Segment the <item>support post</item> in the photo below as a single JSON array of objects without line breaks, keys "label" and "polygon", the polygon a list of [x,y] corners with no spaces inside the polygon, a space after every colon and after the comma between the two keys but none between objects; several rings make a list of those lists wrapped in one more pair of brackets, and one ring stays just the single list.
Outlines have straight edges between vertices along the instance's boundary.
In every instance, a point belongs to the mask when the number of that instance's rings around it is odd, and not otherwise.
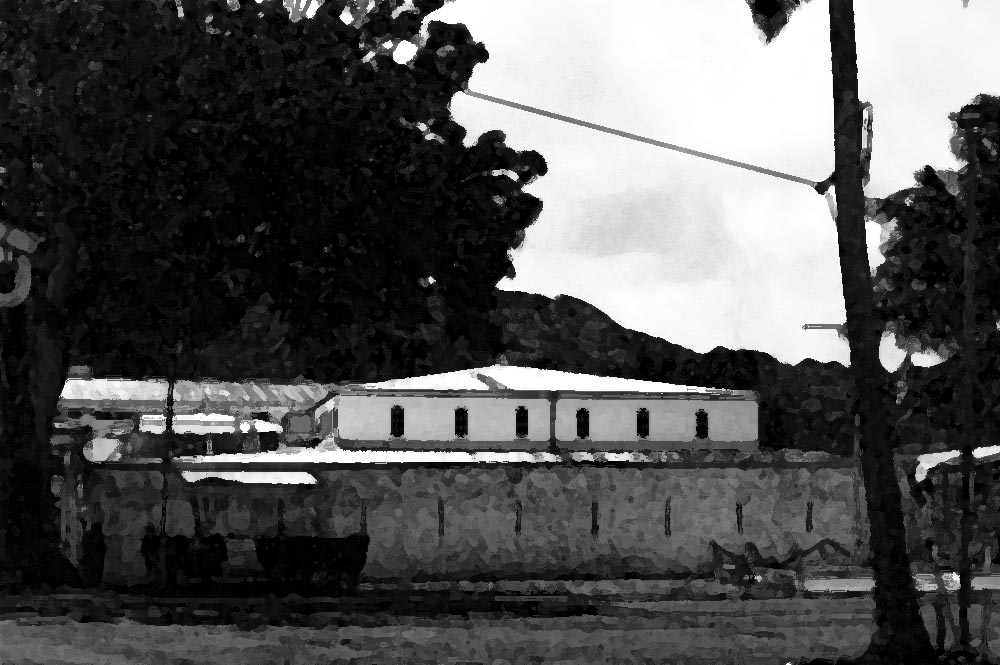
[{"label": "support post", "polygon": [[989,655],[989,639],[992,609],[992,597],[990,588],[983,590],[983,601],[981,617],[980,654],[984,661],[988,659]]}]

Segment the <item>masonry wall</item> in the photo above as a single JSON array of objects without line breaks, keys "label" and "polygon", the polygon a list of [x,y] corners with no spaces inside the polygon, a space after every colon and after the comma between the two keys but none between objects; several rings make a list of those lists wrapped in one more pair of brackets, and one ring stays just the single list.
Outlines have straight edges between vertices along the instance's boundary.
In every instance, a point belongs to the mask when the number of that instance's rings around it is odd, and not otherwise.
[{"label": "masonry wall", "polygon": [[[466,579],[485,576],[543,578],[586,575],[610,577],[653,577],[708,569],[711,541],[741,553],[746,542],[753,542],[765,557],[785,558],[795,545],[804,550],[828,537],[852,552],[858,539],[853,469],[810,465],[698,468],[554,464],[486,467],[334,469],[314,472],[319,481],[316,486],[189,485],[176,476],[168,477],[167,534],[194,535],[193,500],[199,507],[203,533],[229,535],[230,566],[254,566],[253,536],[277,534],[279,500],[283,505],[285,535],[344,536],[366,530],[371,540],[364,576],[370,579]],[[150,579],[139,548],[147,526],[159,530],[163,476],[154,470],[110,470],[97,467],[79,488],[80,518],[101,522],[107,545],[105,582],[136,583]],[[808,503],[812,503],[811,530],[807,528]],[[742,514],[742,525],[737,522],[737,504]]]}]

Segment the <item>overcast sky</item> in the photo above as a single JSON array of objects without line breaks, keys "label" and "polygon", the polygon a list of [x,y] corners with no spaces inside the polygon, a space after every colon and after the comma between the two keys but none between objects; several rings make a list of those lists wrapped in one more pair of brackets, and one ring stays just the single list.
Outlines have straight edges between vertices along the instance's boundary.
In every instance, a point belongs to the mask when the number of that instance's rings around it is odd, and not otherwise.
[{"label": "overcast sky", "polygon": [[[544,202],[544,211],[513,258],[518,276],[500,287],[549,295],[568,294],[592,303],[623,325],[704,352],[716,346],[757,349],[793,363],[807,357],[848,363],[848,346],[831,331],[802,331],[803,323],[839,323],[845,319],[835,229],[825,200],[807,187],[618,138],[461,95],[453,103],[454,117],[469,130],[471,141],[484,131],[501,128],[514,148],[539,150],[550,170],[529,189]],[[470,84],[472,90],[819,181],[832,172],[832,107],[827,2],[816,0],[799,10],[777,40],[765,48],[754,29],[744,0],[619,0],[458,0],[433,15],[440,20],[465,23],[490,52],[490,61],[477,67]],[[948,144],[952,126],[947,116],[979,93],[1000,93],[1000,1],[974,0],[963,10],[961,0],[865,0],[856,2],[861,98],[874,103],[875,125],[872,179],[867,194],[880,197],[913,183],[912,173],[928,163],[942,169],[957,166]],[[870,225],[871,258],[877,263],[880,228]],[[892,368],[902,356],[883,359]]]}]

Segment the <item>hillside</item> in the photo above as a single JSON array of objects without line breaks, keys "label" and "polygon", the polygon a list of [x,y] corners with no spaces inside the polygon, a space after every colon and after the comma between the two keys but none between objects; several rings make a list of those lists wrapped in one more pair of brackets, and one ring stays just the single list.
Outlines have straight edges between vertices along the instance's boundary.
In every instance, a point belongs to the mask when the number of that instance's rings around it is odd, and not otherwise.
[{"label": "hillside", "polygon": [[761,397],[761,444],[776,449],[788,447],[849,453],[854,442],[847,411],[847,369],[839,364],[806,360],[794,366],[779,361],[767,353],[749,350],[732,350],[720,347],[702,354],[651,335],[624,328],[594,306],[570,296],[559,296],[554,299],[535,294],[513,291],[499,293],[495,321],[504,328],[504,354],[510,364],[723,388],[755,390]]},{"label": "hillside", "polygon": [[[512,291],[498,293],[492,322],[503,329],[501,352],[510,364],[675,383],[756,391],[760,395],[761,417],[760,441],[765,447],[831,451],[847,455],[853,448],[853,430],[848,412],[849,376],[844,365],[807,360],[792,366],[764,352],[719,347],[702,354],[648,334],[624,328],[599,309],[570,295],[551,298],[536,294]],[[240,326],[202,351],[203,371],[208,376],[268,376],[275,379],[316,376],[317,368],[307,343],[292,350],[287,341],[288,329],[264,300],[250,310]],[[899,423],[898,441],[925,447],[949,441],[961,421],[951,387],[957,383],[961,359],[955,358],[932,368],[911,367],[907,372],[908,389],[901,404],[896,405],[896,375],[885,374],[886,406],[892,423]],[[993,338],[981,356],[985,359],[982,376],[986,391],[981,421],[989,438],[1000,434],[1000,373],[1000,338]],[[454,346],[468,349],[462,357],[443,346],[438,358],[429,358],[419,374],[457,370],[470,363],[489,364],[495,356],[480,344],[461,341]],[[403,369],[389,369],[379,380],[405,375]],[[338,380],[339,373],[332,367],[325,370],[331,381]]]}]

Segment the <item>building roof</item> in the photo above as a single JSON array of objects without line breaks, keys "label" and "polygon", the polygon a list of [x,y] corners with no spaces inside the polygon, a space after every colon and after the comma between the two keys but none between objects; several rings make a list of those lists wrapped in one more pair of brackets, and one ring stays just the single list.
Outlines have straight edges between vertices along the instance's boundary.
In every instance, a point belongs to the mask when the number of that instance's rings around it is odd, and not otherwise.
[{"label": "building roof", "polygon": [[244,407],[304,409],[327,397],[332,387],[316,383],[278,384],[259,382],[236,383],[228,382],[206,382],[178,381],[175,387],[175,400],[178,406],[199,406],[204,403],[216,410],[227,407]]},{"label": "building roof", "polygon": [[[269,408],[304,409],[326,398],[334,387],[317,383],[277,384],[260,381],[237,383],[207,381],[203,382],[177,381],[174,388],[175,408],[227,412],[239,407],[264,410]],[[160,379],[138,381],[119,379],[91,379],[71,378],[66,381],[59,402],[64,409],[87,408],[106,410],[129,411],[147,409],[164,410],[167,396],[167,381]]]},{"label": "building roof", "polygon": [[[915,477],[918,482],[924,480],[929,472],[939,467],[953,467],[961,465],[961,450],[956,450],[923,454],[918,457],[918,465],[915,472]],[[1000,445],[978,447],[973,450],[974,464],[1000,462]]]},{"label": "building roof", "polygon": [[137,405],[150,406],[166,402],[168,384],[164,381],[151,380],[145,381],[134,381],[119,379],[91,379],[71,378],[66,381],[59,400],[63,408],[93,408],[98,409],[113,404],[122,410],[134,410]]},{"label": "building roof", "polygon": [[697,395],[751,395],[747,392],[601,376],[560,371],[503,365],[486,367],[418,377],[398,379],[375,383],[348,384],[341,387],[346,391],[356,390],[369,391],[387,390],[442,391],[558,391],[692,394]]}]

